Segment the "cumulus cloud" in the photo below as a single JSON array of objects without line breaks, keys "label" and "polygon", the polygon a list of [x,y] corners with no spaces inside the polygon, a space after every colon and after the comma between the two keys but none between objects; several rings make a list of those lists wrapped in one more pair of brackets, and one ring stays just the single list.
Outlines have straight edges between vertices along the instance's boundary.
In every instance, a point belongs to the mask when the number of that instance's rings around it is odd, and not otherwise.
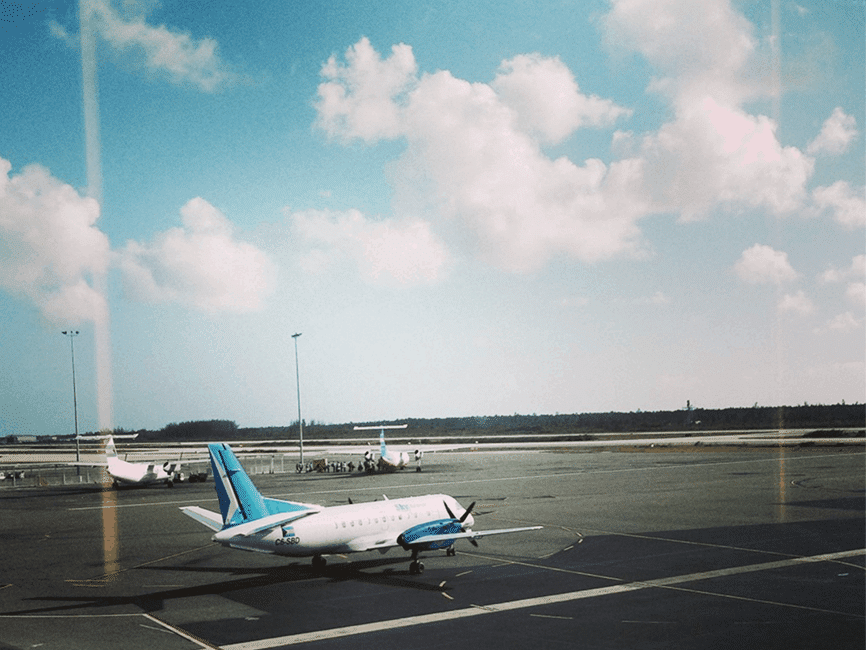
[{"label": "cumulus cloud", "polygon": [[767,92],[765,84],[756,83],[754,72],[757,46],[751,24],[725,0],[703,3],[699,12],[689,0],[615,0],[603,22],[608,41],[619,47],[641,53],[660,72],[649,88],[669,98],[676,118],[644,137],[640,154],[646,170],[644,191],[653,199],[652,210],[678,213],[686,221],[705,216],[716,205],[761,207],[778,214],[791,213],[802,206],[807,197],[806,184],[813,171],[814,161],[795,147],[782,147],[776,134],[777,125],[767,116],[750,114],[742,107],[746,101]]},{"label": "cumulus cloud", "polygon": [[416,82],[417,66],[410,46],[403,44],[393,46],[390,58],[383,60],[368,41],[366,36],[346,51],[346,65],[342,64],[332,55],[320,72],[326,80],[318,88],[319,100],[317,104],[319,126],[331,135],[349,139],[358,138],[370,142],[383,138],[395,138],[402,132],[400,99]]},{"label": "cumulus cloud", "polygon": [[[494,84],[473,83],[453,77],[447,70],[418,77],[412,49],[404,45],[393,47],[390,58],[380,59],[365,38],[347,51],[345,66],[332,58],[321,71],[326,80],[319,87],[319,123],[331,136],[371,141],[402,136],[409,143],[403,157],[388,168],[396,189],[395,205],[404,207],[405,214],[431,213],[460,233],[451,238],[464,242],[485,259],[505,269],[535,268],[560,251],[590,261],[637,249],[639,234],[635,221],[645,210],[627,191],[640,167],[629,162],[607,165],[593,158],[578,166],[566,158],[550,159],[541,151],[541,141],[559,141],[580,125],[609,123],[627,112],[611,102],[581,95],[568,69],[557,59],[545,59],[535,54],[505,62]],[[551,107],[557,97],[565,99],[565,106]],[[553,94],[532,97],[533,91]]]},{"label": "cumulus cloud", "polygon": [[381,57],[366,38],[324,64],[317,105],[318,125],[332,137],[374,143],[383,139],[404,139],[407,149],[388,168],[398,220],[421,215],[450,247],[459,247],[501,268],[516,271],[534,270],[559,254],[586,262],[644,253],[639,222],[650,213],[674,213],[684,222],[702,218],[719,209],[756,209],[783,216],[811,209],[831,211],[838,223],[853,227],[866,219],[863,199],[844,181],[808,192],[817,154],[845,148],[856,134],[855,125],[841,109],[835,111],[808,151],[781,144],[774,119],[751,111],[755,100],[771,97],[766,56],[750,22],[727,0],[708,0],[697,12],[692,0],[612,0],[610,10],[601,22],[609,45],[641,54],[657,73],[647,89],[668,100],[673,116],[654,132],[639,134],[618,130],[612,135],[611,150],[619,159],[550,157],[544,147],[562,142],[580,128],[610,128],[632,111],[582,90],[571,71],[559,58],[525,53],[503,61],[491,83],[470,82],[445,71],[420,73],[410,46],[401,43]]},{"label": "cumulus cloud", "polygon": [[127,291],[136,298],[151,302],[175,302],[212,312],[222,311],[245,312],[258,310],[272,290],[275,279],[275,267],[266,254],[249,244],[235,240],[232,225],[221,212],[202,198],[194,198],[181,208],[183,227],[171,229],[156,236],[151,244],[129,241],[119,255],[119,263]]},{"label": "cumulus cloud", "polygon": [[551,143],[561,142],[579,128],[586,126],[609,126],[620,118],[630,116],[633,111],[619,106],[612,101],[582,94],[572,73],[559,58],[546,58],[536,54],[517,56],[503,63],[498,74],[491,85],[503,104],[511,108],[517,115],[518,128],[523,132],[534,135],[544,142]]},{"label": "cumulus cloud", "polygon": [[862,327],[862,322],[850,312],[844,312],[831,319],[827,324],[827,329],[834,332],[845,333],[855,331]]},{"label": "cumulus cloud", "polygon": [[32,301],[48,319],[58,323],[98,320],[105,312],[105,298],[95,286],[95,280],[106,273],[110,259],[108,238],[96,226],[100,211],[97,201],[82,196],[70,186],[52,177],[46,169],[36,165],[27,167],[18,175],[10,175],[11,163],[0,157],[0,288]]},{"label": "cumulus cloud", "polygon": [[821,280],[827,283],[846,283],[845,296],[847,301],[851,304],[862,309],[866,308],[866,255],[861,254],[854,257],[849,268],[845,269],[830,268],[821,275]]},{"label": "cumulus cloud", "polygon": [[835,221],[848,228],[856,228],[866,225],[866,198],[862,190],[856,193],[846,181],[837,181],[831,185],[818,187],[812,191],[813,202],[820,211],[830,211]]},{"label": "cumulus cloud", "polygon": [[[197,39],[187,33],[161,25],[155,26],[148,24],[137,2],[128,2],[123,5],[126,14],[116,10],[110,0],[81,0],[92,13],[95,27],[101,37],[116,51],[129,53],[142,58],[144,67],[151,72],[164,75],[174,84],[189,84],[207,92],[213,92],[237,80],[237,75],[233,73],[219,55],[217,41],[208,37]],[[66,30],[55,21],[50,26],[53,35],[69,42],[70,38]]]},{"label": "cumulus cloud", "polygon": [[401,222],[391,220],[371,221],[356,209],[345,212],[315,211],[298,212],[288,215],[299,238],[314,247],[301,260],[302,267],[309,272],[320,272],[341,259],[349,259],[354,262],[368,281],[406,285],[433,282],[443,277],[449,263],[449,256],[446,249],[431,230],[429,224],[420,220]]},{"label": "cumulus cloud", "polygon": [[849,302],[862,308],[866,307],[866,284],[862,281],[856,281],[848,284],[846,290],[846,298]]},{"label": "cumulus cloud", "polygon": [[678,108],[685,108],[704,97],[713,97],[718,103],[730,106],[738,105],[757,92],[754,81],[748,80],[743,73],[755,51],[756,45],[751,24],[725,0],[714,0],[702,3],[699,12],[691,0],[612,0],[610,11],[602,20],[607,41],[619,50],[640,52],[662,74],[653,81],[652,89],[668,95]]},{"label": "cumulus cloud", "polygon": [[751,284],[775,284],[779,285],[796,279],[798,275],[788,261],[787,254],[765,245],[756,244],[745,251],[735,265],[734,269],[740,279]]},{"label": "cumulus cloud", "polygon": [[852,279],[863,281],[866,277],[866,255],[861,254],[854,257],[849,268],[845,269],[839,269],[831,267],[820,276],[824,282],[833,283],[843,282],[847,280]]},{"label": "cumulus cloud", "polygon": [[793,294],[786,294],[781,299],[778,306],[780,311],[790,313],[801,315],[808,315],[814,311],[814,305],[801,289]]},{"label": "cumulus cloud", "polygon": [[807,147],[807,152],[811,154],[819,154],[838,155],[844,153],[853,139],[858,135],[855,118],[844,113],[841,107],[836,107],[829,119],[825,121],[819,134]]},{"label": "cumulus cloud", "polygon": [[716,205],[744,205],[765,208],[776,214],[789,213],[802,206],[807,196],[805,186],[813,170],[813,161],[796,148],[781,146],[776,136],[776,123],[764,116],[753,116],[737,107],[721,104],[712,97],[706,96],[681,110],[676,120],[663,126],[657,133],[646,136],[641,150],[646,169],[646,193],[652,197],[655,210],[679,212],[683,220],[692,220],[703,216]]}]

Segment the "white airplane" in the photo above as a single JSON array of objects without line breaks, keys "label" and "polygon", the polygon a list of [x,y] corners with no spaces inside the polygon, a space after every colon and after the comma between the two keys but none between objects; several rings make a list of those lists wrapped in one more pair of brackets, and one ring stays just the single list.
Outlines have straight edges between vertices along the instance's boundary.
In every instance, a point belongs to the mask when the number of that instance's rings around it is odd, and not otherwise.
[{"label": "white airplane", "polygon": [[394,471],[398,469],[405,469],[410,462],[410,457],[408,452],[400,451],[389,451],[387,448],[384,435],[384,431],[380,431],[380,453],[379,466],[380,470],[390,471]]},{"label": "white airplane", "polygon": [[[385,425],[369,427],[363,426],[355,426],[354,429],[359,430],[380,429],[380,455],[377,468],[381,471],[395,471],[399,469],[405,469],[411,461],[410,453],[403,451],[398,451],[388,450],[385,440],[384,433],[384,428],[400,428],[405,429],[409,425]],[[413,456],[416,461],[420,461],[422,452],[418,449]],[[417,467],[417,471],[420,471],[420,463]]]},{"label": "white airplane", "polygon": [[[105,446],[105,462],[95,463],[72,463],[73,465],[97,467],[105,467],[115,487],[123,485],[137,485],[142,486],[157,483],[165,483],[168,487],[172,487],[176,481],[182,481],[184,477],[181,471],[181,461],[167,461],[161,464],[156,462],[142,463],[129,462],[120,458],[117,453],[113,435],[107,435]],[[197,474],[194,479],[202,480],[201,474]]]},{"label": "white airplane", "polygon": [[115,485],[146,485],[156,483],[163,483],[172,488],[176,480],[182,480],[180,473],[180,463],[168,461],[161,465],[153,462],[149,463],[137,463],[129,462],[118,457],[113,437],[109,434],[105,448],[108,474],[112,477]]},{"label": "white airplane", "polygon": [[471,531],[474,520],[471,514],[474,502],[464,510],[452,496],[440,494],[328,507],[264,497],[256,488],[229,446],[223,443],[208,445],[221,514],[196,506],[181,507],[182,512],[215,531],[212,540],[226,547],[294,557],[312,557],[313,568],[320,569],[326,565],[325,555],[378,550],[383,553],[398,546],[411,553],[410,574],[421,574],[425,568],[418,558],[419,552],[445,548],[447,555],[456,555],[452,545],[458,539],[467,539],[475,546],[481,536],[541,529],[541,526],[480,531]]}]

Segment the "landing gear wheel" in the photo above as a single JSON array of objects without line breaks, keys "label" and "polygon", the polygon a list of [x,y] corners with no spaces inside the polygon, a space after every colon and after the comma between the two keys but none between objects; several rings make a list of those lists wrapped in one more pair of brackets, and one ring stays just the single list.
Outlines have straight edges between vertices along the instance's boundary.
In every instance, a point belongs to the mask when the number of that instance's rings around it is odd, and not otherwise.
[{"label": "landing gear wheel", "polygon": [[417,575],[421,575],[424,571],[424,564],[417,560],[410,563],[410,574]]},{"label": "landing gear wheel", "polygon": [[453,546],[446,548],[446,556],[451,557],[456,556],[456,550]]},{"label": "landing gear wheel", "polygon": [[317,555],[312,557],[312,566],[315,571],[322,571],[327,564],[327,560],[319,555]]},{"label": "landing gear wheel", "polygon": [[167,487],[172,488],[174,487],[174,483],[173,480],[168,480],[167,483]]}]

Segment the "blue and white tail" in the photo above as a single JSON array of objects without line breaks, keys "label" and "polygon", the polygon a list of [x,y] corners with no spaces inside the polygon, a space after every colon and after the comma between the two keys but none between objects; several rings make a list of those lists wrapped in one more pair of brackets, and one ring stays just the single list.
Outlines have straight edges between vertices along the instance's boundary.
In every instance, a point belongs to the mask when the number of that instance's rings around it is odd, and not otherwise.
[{"label": "blue and white tail", "polygon": [[105,453],[107,458],[117,458],[117,453],[115,444],[112,435],[108,435],[105,445]]},{"label": "blue and white tail", "polygon": [[226,443],[208,444],[216,490],[219,501],[224,529],[262,519],[274,514],[300,512],[310,510],[320,510],[319,506],[263,497],[246,473],[237,457]]},{"label": "blue and white tail", "polygon": [[225,444],[209,444],[208,448],[224,526],[229,527],[264,517],[268,514],[263,498],[246,473],[235,455],[229,446]]},{"label": "blue and white tail", "polygon": [[384,433],[384,429],[382,429],[380,433],[380,456],[384,458],[387,456],[387,450]]}]

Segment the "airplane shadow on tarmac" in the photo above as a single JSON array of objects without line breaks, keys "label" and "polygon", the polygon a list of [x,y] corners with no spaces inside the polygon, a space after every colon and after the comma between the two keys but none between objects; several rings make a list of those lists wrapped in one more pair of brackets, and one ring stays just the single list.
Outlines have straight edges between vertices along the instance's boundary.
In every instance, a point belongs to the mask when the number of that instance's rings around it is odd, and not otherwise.
[{"label": "airplane shadow on tarmac", "polygon": [[[356,581],[371,584],[439,593],[448,591],[448,587],[420,582],[416,576],[410,577],[409,569],[396,571],[388,566],[394,564],[406,564],[407,557],[396,557],[367,560],[330,565],[318,570],[306,565],[295,564],[270,569],[252,568],[231,568],[191,567],[185,566],[141,567],[141,571],[154,571],[228,574],[242,577],[225,581],[126,596],[104,596],[94,597],[58,596],[30,597],[27,601],[41,601],[58,603],[49,606],[0,613],[0,617],[7,615],[43,614],[77,610],[133,605],[149,613],[163,611],[166,601],[208,595],[224,595],[235,591],[324,578],[332,582]],[[366,571],[386,567],[381,573],[370,573]]]}]

